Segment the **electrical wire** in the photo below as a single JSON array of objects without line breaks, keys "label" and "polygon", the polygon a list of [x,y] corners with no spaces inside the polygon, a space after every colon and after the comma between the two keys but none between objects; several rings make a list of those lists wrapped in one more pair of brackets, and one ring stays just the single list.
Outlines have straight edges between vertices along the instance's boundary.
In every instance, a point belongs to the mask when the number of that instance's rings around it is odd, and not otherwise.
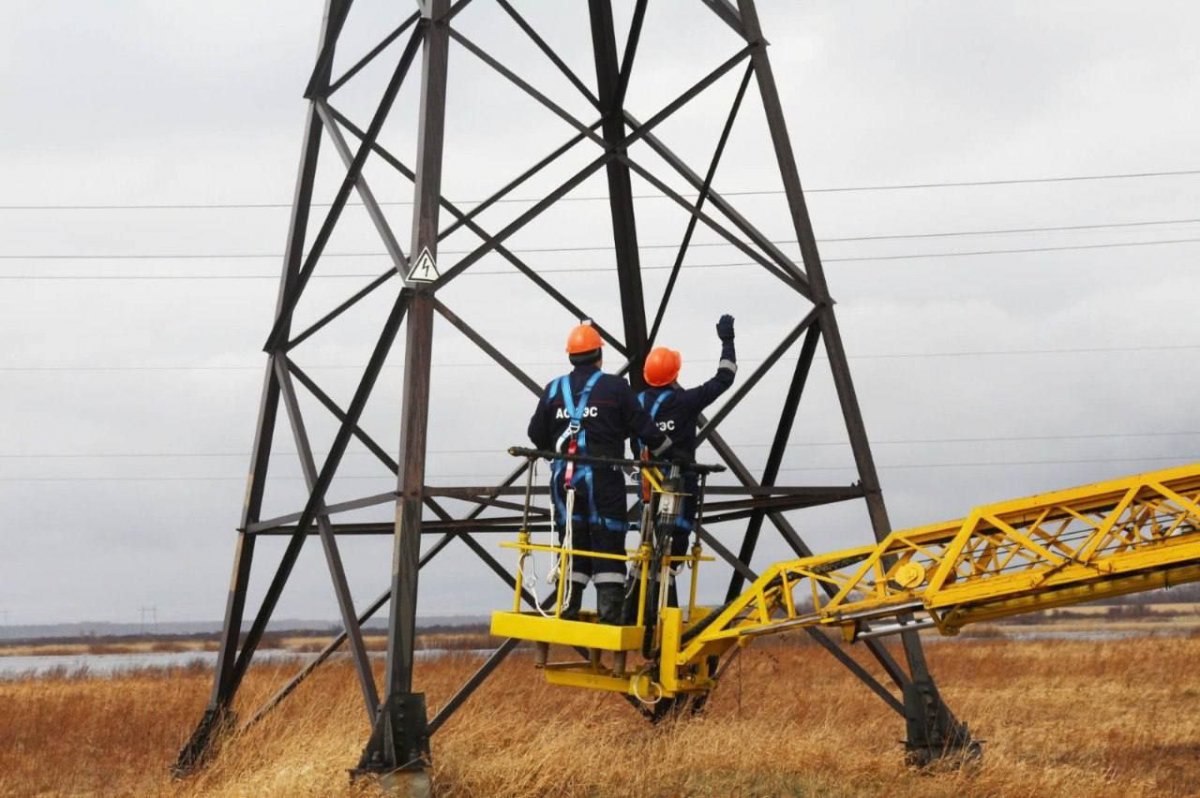
[{"label": "electrical wire", "polygon": [[[909,352],[848,355],[847,360],[883,360],[1005,356],[1030,356],[1121,353],[1170,352],[1200,349],[1200,344],[1165,344],[1159,345],[1116,347],[1091,347],[1052,349]],[[0,366],[0,373],[151,372],[196,371],[233,371],[262,372],[265,366],[248,364],[219,366],[193,365],[99,365],[35,366]],[[306,371],[360,371],[366,367],[361,364],[319,364],[305,366]],[[445,363],[432,364],[431,368],[490,368],[498,365],[490,361]],[[552,366],[561,367],[563,361],[542,361],[517,364],[522,369]],[[382,368],[395,370],[402,369],[403,364],[389,364]],[[763,361],[752,359],[741,359],[742,364],[755,364]],[[695,360],[691,363],[716,362],[709,360]],[[818,359],[824,359],[824,355],[817,355]]]},{"label": "electrical wire", "polygon": [[[993,436],[876,440],[870,441],[870,446],[1011,442],[1056,441],[1063,440],[1099,440],[1165,437],[1179,437],[1200,435],[1200,430],[1188,431],[1158,432],[1103,433],[1027,436]],[[26,453],[0,453],[0,459],[123,459],[146,458],[250,458],[251,452],[205,452],[185,451],[179,452]],[[493,454],[503,451],[503,446],[492,448],[458,449],[428,449],[427,454],[460,454],[464,455]],[[848,441],[802,441],[789,443],[787,449],[850,446]],[[768,448],[773,444],[765,443],[739,443],[736,449]],[[344,456],[375,456],[370,452],[346,452]],[[296,452],[273,452],[276,457],[297,456]],[[314,456],[324,456],[322,452],[314,452]]]},{"label": "electrical wire", "polygon": [[[1153,456],[1121,457],[1054,460],[992,461],[890,464],[881,463],[877,466],[880,471],[895,470],[1011,466],[1061,465],[1130,462],[1164,462],[1187,463],[1200,461],[1200,457],[1193,455],[1185,456]],[[780,473],[792,473],[820,471],[843,470],[857,471],[857,466],[809,466],[781,468]]]},{"label": "electrical wire", "polygon": [[[858,263],[1000,255],[1092,250],[1200,243],[1200,237],[1179,239],[1003,249],[845,257],[822,258],[823,263]],[[22,275],[0,275],[0,280],[41,281],[67,280],[76,281],[99,280],[231,280],[262,279],[279,280],[279,274],[172,275]],[[565,274],[610,273],[615,271],[615,266],[596,267],[544,268],[536,270],[538,274]],[[145,255],[129,256],[134,259],[255,258],[276,258],[280,255],[246,255],[207,256],[185,255]],[[684,268],[689,270],[735,268],[762,265],[751,260],[723,263],[687,264]],[[466,270],[464,276],[517,276],[522,273],[515,270]],[[312,279],[378,278],[379,274],[363,273],[328,274],[313,274]],[[43,256],[50,259],[65,258],[79,260],[121,260],[124,256],[79,255],[75,256]],[[336,253],[337,257],[391,257],[386,253]],[[673,269],[672,265],[640,265],[640,271],[656,271]],[[26,256],[0,256],[0,259],[22,258]],[[336,256],[333,252],[325,257]]]},{"label": "electrical wire", "polygon": [[[1184,218],[1034,227],[896,234],[878,234],[822,238],[817,241],[821,244],[889,240],[900,240],[1056,232],[1083,231],[1200,223],[1200,218]],[[281,258],[282,255],[274,253],[185,254],[169,255],[100,255],[91,253],[71,254],[46,254],[36,253],[31,255],[9,254],[0,255],[0,259],[72,259],[220,259]],[[554,253],[611,251],[612,244],[542,247],[519,247],[520,253]],[[689,242],[689,249],[734,246],[728,241]],[[326,253],[321,257],[382,257],[389,253]],[[679,243],[639,244],[639,249],[679,249]],[[440,250],[439,255],[468,255],[474,250]],[[773,245],[786,245],[799,243],[796,238],[770,240]]]},{"label": "electrical wire", "polygon": [[[1200,457],[1190,455],[1186,456],[1151,456],[1011,461],[984,461],[892,464],[878,464],[879,471],[909,469],[961,468],[968,467],[997,467],[1142,462],[1166,462],[1185,463],[1199,461]],[[83,483],[88,482],[194,482],[245,481],[246,476],[163,476],[144,477],[100,476],[70,477],[0,477],[0,482],[49,482]],[[779,473],[789,473],[857,470],[856,466],[809,466],[781,468]],[[389,480],[395,482],[395,474],[387,473],[376,476],[366,475],[339,475],[335,478],[340,481]],[[428,479],[463,479],[470,478],[495,479],[495,474],[429,474]],[[304,481],[302,476],[268,476],[267,480]]]},{"label": "electrical wire", "polygon": [[[104,260],[219,260],[282,259],[282,253],[140,253],[118,254],[72,253],[57,254],[49,253],[15,254],[0,254],[0,260],[60,260],[81,261]],[[1031,228],[1015,228],[987,231],[953,231],[915,234],[875,235],[825,239],[820,243],[990,235],[1017,233],[1065,231],[1143,226],[1199,223],[1199,218],[1121,223]],[[851,260],[873,260],[901,257],[907,258],[1033,252],[1161,244],[1192,243],[1200,238],[1189,238],[1154,241],[1113,242],[1040,248],[987,250],[944,253],[912,253],[895,256],[869,256],[865,258],[823,258],[823,262],[845,262]],[[610,251],[612,245],[583,245],[572,247],[517,248],[520,253],[546,253]],[[368,251],[364,252],[338,252],[322,253],[322,258],[377,258],[392,257],[388,252]],[[611,271],[613,267],[583,267],[577,268],[537,270],[541,272],[557,273],[577,271]],[[711,268],[754,264],[740,261],[726,264],[687,264],[688,268]],[[678,249],[677,243],[639,245],[639,249]],[[690,243],[689,247],[731,247],[729,242]],[[444,250],[438,255],[467,255],[475,250]],[[776,245],[795,244],[797,239],[779,239],[769,242]],[[664,264],[657,266],[642,266],[641,269],[671,269],[673,265]],[[378,276],[374,275],[337,275],[342,276]],[[510,273],[506,272],[472,272],[477,273]]]},{"label": "electrical wire", "polygon": [[[1059,183],[1111,180],[1138,179],[1196,175],[1200,174],[1200,169],[1180,170],[1003,179],[978,180],[808,188],[803,190],[807,194],[866,192]],[[52,204],[0,205],[0,211],[69,211],[136,210],[251,209],[292,208],[292,203],[209,203],[121,204]],[[749,189],[719,192],[722,197],[780,195],[785,193],[782,189],[766,190]],[[609,201],[608,195],[562,197],[559,202]],[[541,201],[544,197],[503,197],[495,203],[529,203]],[[378,203],[383,206],[412,206],[412,201],[388,201]],[[661,194],[633,195],[633,199],[667,199]],[[463,205],[475,205],[486,199],[455,201]],[[312,203],[312,207],[329,207],[332,203]],[[358,201],[347,205],[362,205]]]},{"label": "electrical wire", "polygon": [[[1200,174],[1200,170],[1172,171],[1014,179],[817,188],[805,193],[862,192],[1129,179]],[[1198,219],[1172,219],[1057,226],[826,238],[823,243],[1055,232],[1195,223]],[[1200,243],[1200,237],[1157,241],[1128,242],[939,253],[918,253],[828,259],[824,262],[858,262],[1012,254]],[[0,210],[50,210],[54,211],[291,208],[291,203],[180,203],[176,204],[2,205]],[[192,254],[80,255],[0,255],[0,259],[87,260],[235,259],[280,258],[280,254],[254,253]],[[0,279],[15,280],[170,279],[279,279],[274,275],[0,275]],[[1047,440],[1097,438],[1179,436],[1199,432],[1057,436],[996,437],[875,442],[880,445],[963,442]],[[1162,347],[994,352],[902,353],[859,358],[921,357],[1031,354],[1195,348],[1196,347]],[[967,467],[1111,462],[1107,459],[1097,460],[943,463],[881,465],[881,469]],[[256,366],[234,367],[3,367],[2,371],[192,370],[260,369]],[[169,455],[146,453],[98,455],[76,454],[31,455],[0,455],[5,458],[196,457],[246,456],[242,453],[177,453]],[[243,480],[239,477],[68,478],[0,478],[4,481],[152,480],[156,481],[228,479]],[[608,250],[603,246],[531,248],[528,252],[575,252]],[[756,196],[784,194],[779,190],[724,191],[723,196]],[[727,268],[755,265],[752,261],[720,264],[694,264],[686,268]],[[597,272],[613,270],[609,267],[538,270],[545,273]],[[323,257],[386,257],[388,253],[328,253]],[[607,201],[607,196],[564,197],[562,201]],[[501,198],[500,203],[536,202],[542,198]],[[434,450],[430,453],[480,453],[488,450]],[[320,277],[377,277],[373,274],[315,275]],[[786,468],[781,472],[828,470],[822,467]],[[730,246],[723,241],[692,244],[696,247]],[[650,244],[645,249],[674,249],[676,244]],[[839,442],[795,444],[799,446],[840,446]],[[511,272],[475,271],[471,275],[515,274]],[[637,195],[637,199],[663,199],[662,194]],[[641,267],[647,270],[672,268],[665,265]],[[777,244],[793,244],[794,238],[771,242]],[[483,364],[444,364],[448,366],[487,366]],[[382,205],[412,205],[407,202],[386,202]],[[1168,460],[1177,458],[1135,458],[1141,460]],[[748,444],[747,448],[762,447],[770,444]],[[341,477],[345,479],[370,479],[376,477]],[[480,475],[443,475],[447,477],[484,476]]]}]

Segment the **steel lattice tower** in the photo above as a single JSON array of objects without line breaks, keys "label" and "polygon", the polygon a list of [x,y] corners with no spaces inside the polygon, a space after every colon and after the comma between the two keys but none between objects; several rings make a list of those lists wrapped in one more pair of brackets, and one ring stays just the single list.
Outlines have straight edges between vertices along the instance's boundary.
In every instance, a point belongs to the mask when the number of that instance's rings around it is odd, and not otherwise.
[{"label": "steel lattice tower", "polygon": [[[755,575],[749,564],[767,522],[800,557],[812,553],[784,512],[838,502],[864,501],[877,540],[891,530],[804,196],[754,0],[696,0],[694,15],[714,15],[726,28],[734,54],[653,115],[639,120],[626,107],[649,0],[634,0],[625,39],[619,43],[611,0],[586,0],[595,87],[580,77],[508,0],[419,0],[419,9],[335,79],[332,65],[353,0],[328,0],[318,54],[305,94],[308,112],[278,300],[265,349],[268,355],[248,483],[211,700],[203,719],[180,755],[177,770],[184,773],[201,762],[218,734],[235,722],[231,706],[307,537],[319,537],[339,605],[344,631],[249,720],[256,721],[344,643],[353,659],[372,731],[358,769],[369,773],[422,768],[431,736],[516,646],[506,640],[432,719],[412,679],[418,571],[449,543],[459,539],[512,587],[512,575],[473,536],[482,532],[515,532],[521,520],[505,497],[521,493],[525,465],[490,485],[435,487],[425,484],[434,318],[438,315],[536,396],[542,387],[438,297],[445,287],[486,256],[500,258],[573,317],[584,318],[586,298],[568,297],[525,261],[513,237],[587,179],[604,173],[623,329],[599,329],[610,348],[628,360],[627,375],[639,388],[642,358],[657,336],[695,231],[703,228],[739,250],[808,309],[703,426],[699,438],[711,444],[739,484],[711,488],[701,539],[731,567],[730,599]],[[510,89],[543,106],[574,129],[573,136],[472,208],[460,208],[441,193],[449,59],[452,49],[480,60],[506,80]],[[965,730],[940,700],[914,632],[903,633],[903,666],[874,638],[864,642],[885,676],[879,679],[818,631],[808,630],[815,640],[907,721],[909,749],[929,755],[970,742]],[[731,133],[752,84],[762,104],[771,145],[759,157],[775,163],[787,198],[788,220],[799,242],[800,262],[788,256],[712,185]],[[858,475],[850,485],[780,485],[781,463],[819,346],[823,345]],[[352,194],[363,205],[391,260],[388,269],[303,330],[292,326],[296,312]],[[389,308],[349,403],[340,404],[291,358],[292,350],[367,297],[386,297]],[[456,16],[471,5],[496,4],[586,101],[592,118],[578,118],[457,29]],[[687,214],[687,228],[653,321],[648,324],[632,179],[634,175]],[[791,350],[796,358],[762,473],[752,473],[717,427]],[[742,75],[709,162],[695,168],[654,133],[656,128],[724,76]],[[354,604],[337,542],[345,534],[392,535],[394,554],[390,588],[364,608]],[[262,519],[263,497],[282,406],[298,455],[308,497],[294,513]],[[403,327],[403,380],[399,447],[390,451],[361,425],[364,409]],[[569,152],[590,147],[595,157],[500,229],[485,227],[480,216]],[[364,446],[398,478],[396,491],[339,502],[327,501],[351,441]],[[369,158],[411,181],[411,233],[406,250],[363,173]],[[420,93],[415,162],[410,167],[380,138],[401,86],[417,81]],[[390,77],[367,124],[360,127],[334,105],[335,95],[364,69],[389,59]],[[257,610],[243,626],[257,538],[281,534],[288,542]],[[336,420],[336,434],[322,463],[315,457],[297,391],[297,382]],[[361,625],[389,604],[387,662],[381,699],[364,646]],[[342,178],[333,200],[317,224],[314,185],[323,145],[333,147]],[[439,255],[439,243],[454,232],[474,235],[474,247],[454,261]],[[395,505],[395,522],[340,522],[345,512]],[[630,154],[634,143],[655,155],[687,197]],[[474,508],[457,518],[446,506],[452,499]],[[422,535],[438,536],[422,556]]]}]

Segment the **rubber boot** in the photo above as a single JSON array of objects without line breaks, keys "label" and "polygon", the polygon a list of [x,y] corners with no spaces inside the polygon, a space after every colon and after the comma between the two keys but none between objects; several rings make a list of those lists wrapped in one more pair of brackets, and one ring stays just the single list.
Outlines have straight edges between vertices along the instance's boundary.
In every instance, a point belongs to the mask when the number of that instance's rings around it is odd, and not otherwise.
[{"label": "rubber boot", "polygon": [[597,610],[600,624],[621,625],[623,620],[624,588],[623,584],[601,584],[596,586],[597,594]]},{"label": "rubber boot", "polygon": [[579,615],[582,605],[583,594],[585,585],[575,582],[570,582],[570,593],[567,604],[563,609],[559,617],[565,620],[578,620]]}]

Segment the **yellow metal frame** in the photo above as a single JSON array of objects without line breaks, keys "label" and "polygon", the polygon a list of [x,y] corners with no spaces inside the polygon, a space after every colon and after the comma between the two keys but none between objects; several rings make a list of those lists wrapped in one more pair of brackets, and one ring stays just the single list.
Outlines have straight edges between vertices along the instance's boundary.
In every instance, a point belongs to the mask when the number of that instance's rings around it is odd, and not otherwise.
[{"label": "yellow metal frame", "polygon": [[[649,543],[622,554],[616,554],[533,543],[528,531],[521,531],[516,542],[502,542],[500,547],[517,550],[519,554],[512,611],[492,613],[491,632],[494,636],[589,649],[593,652],[641,652],[644,643],[646,598],[650,584],[652,553]],[[592,557],[633,563],[638,575],[638,612],[634,626],[617,626],[596,623],[593,613],[581,613],[580,620],[565,620],[561,615],[568,557]],[[707,689],[707,669],[701,668],[685,680],[668,680],[669,688],[660,683],[658,675],[644,670],[634,673],[616,673],[593,656],[590,660],[545,664],[545,675],[549,682],[561,685],[622,692],[648,702],[671,697],[681,691]],[[708,611],[696,605],[699,563],[715,559],[704,554],[696,542],[688,555],[663,557],[659,579],[666,580],[670,568],[680,563],[687,563],[692,570],[686,619],[679,608],[660,608],[660,621],[655,627],[654,645],[661,645],[664,634],[674,636],[676,651],[680,632],[707,616]],[[555,607],[552,612],[522,612],[521,607],[526,561],[532,553],[547,553],[557,556]],[[662,484],[648,474],[655,491],[662,492]]]},{"label": "yellow metal frame", "polygon": [[578,646],[609,651],[628,651],[641,650],[645,629],[641,626],[617,626],[597,623],[586,620],[567,620],[556,617],[546,617],[531,613],[509,612],[498,612],[493,614],[490,632],[495,636],[570,646]]},{"label": "yellow metal frame", "polygon": [[[873,628],[875,633],[900,628],[898,618],[953,636],[966,624],[1200,580],[1200,463],[1188,465],[977,507],[964,519],[893,532],[879,544],[778,563],[766,570],[743,594],[708,619],[709,611],[696,606],[696,572],[703,557],[697,544],[689,556],[669,559],[692,562],[693,572],[687,616],[678,608],[662,608],[656,629],[657,661],[631,674],[612,674],[595,661],[547,666],[546,677],[553,683],[628,693],[647,701],[710,689],[714,683],[707,664],[709,658],[761,636],[807,627],[838,627],[848,641]],[[635,627],[616,627],[519,613],[520,589],[513,612],[493,615],[492,633],[544,643],[560,643],[613,651],[640,650],[644,633],[641,614]],[[641,549],[623,556],[580,551],[573,554],[621,559],[639,563],[642,598],[646,591],[650,553]],[[522,551],[521,562],[530,551],[567,552],[560,547],[532,545],[524,532],[517,544],[501,544]]]},{"label": "yellow metal frame", "polygon": [[852,640],[870,621],[893,621],[901,614],[924,616],[943,634],[955,634],[965,624],[1200,579],[1200,463],[978,507],[964,519],[893,532],[881,544],[774,564],[680,653],[680,662],[688,662],[715,640],[768,634],[806,626],[838,626]]}]

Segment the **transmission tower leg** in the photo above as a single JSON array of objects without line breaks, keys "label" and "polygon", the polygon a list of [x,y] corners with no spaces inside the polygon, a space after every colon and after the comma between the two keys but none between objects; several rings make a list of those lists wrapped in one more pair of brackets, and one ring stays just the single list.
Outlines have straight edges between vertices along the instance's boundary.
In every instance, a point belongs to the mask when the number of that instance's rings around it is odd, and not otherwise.
[{"label": "transmission tower leg", "polygon": [[[246,496],[238,536],[211,697],[202,719],[180,752],[173,771],[178,777],[191,772],[205,760],[215,742],[234,722],[231,706],[245,669],[235,667],[239,658],[249,661],[257,641],[240,641],[256,537],[243,530],[260,519],[280,399],[280,388],[273,357],[267,363],[260,403]],[[314,102],[309,103],[277,305],[277,319],[294,290],[295,278],[301,267],[323,128]],[[313,79],[319,84],[327,84],[329,77],[328,63],[348,6],[348,0],[327,0],[321,29],[319,53],[330,53],[318,66]]]},{"label": "transmission tower leg", "polygon": [[[923,768],[939,761],[954,765],[962,764],[981,757],[981,745],[972,739],[967,725],[957,720],[942,700],[925,664],[923,652],[918,640],[913,648],[905,646],[913,678],[904,685],[903,693],[906,724],[906,761],[911,765]],[[916,638],[916,633],[910,632],[905,634]],[[919,660],[919,666],[914,665],[914,659]]]},{"label": "transmission tower leg", "polygon": [[[743,34],[753,49],[751,59],[798,241],[814,299],[821,312],[820,325],[829,362],[864,492],[876,540],[883,540],[891,528],[844,349],[805,200],[781,105],[754,0],[738,0]],[[971,741],[966,725],[958,722],[941,699],[929,672],[919,638],[914,631],[901,636],[912,682],[905,687],[905,703],[910,759],[926,761],[966,750],[978,753],[978,745]],[[925,752],[916,758],[911,755],[916,751]]]},{"label": "transmission tower leg", "polygon": [[[415,284],[407,318],[400,448],[402,454],[395,525],[391,607],[386,668],[386,695],[375,720],[373,730],[356,772],[386,775],[395,791],[419,794],[428,790],[428,779],[424,772],[430,757],[428,718],[423,694],[413,692],[413,668],[418,577],[425,472],[433,325],[434,297],[430,284]],[[428,26],[423,45],[423,62],[417,162],[414,178],[413,234],[410,255],[414,262],[427,251],[436,260],[437,253],[449,39],[448,21],[449,0],[432,0],[422,7],[423,23]]]}]

